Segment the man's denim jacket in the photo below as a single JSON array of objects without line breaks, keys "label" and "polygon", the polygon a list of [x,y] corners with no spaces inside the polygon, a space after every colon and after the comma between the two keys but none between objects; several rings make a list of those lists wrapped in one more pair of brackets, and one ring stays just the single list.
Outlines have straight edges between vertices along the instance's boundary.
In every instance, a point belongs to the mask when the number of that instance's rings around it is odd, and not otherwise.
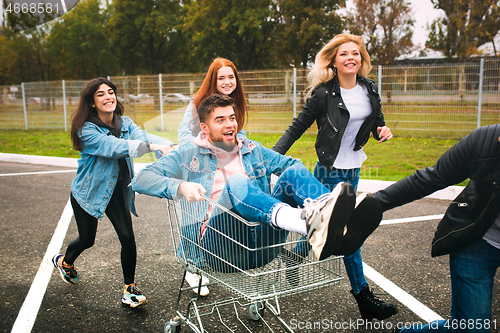
[{"label": "man's denim jacket", "polygon": [[[83,149],[80,153],[81,157],[78,161],[78,167],[76,176],[71,185],[71,193],[81,207],[88,213],[98,219],[102,218],[116,186],[120,170],[118,160],[122,158],[126,159],[131,179],[134,175],[133,158],[138,157],[138,148],[142,142],[150,142],[165,145],[172,145],[171,141],[148,133],[140,128],[128,117],[122,117],[122,132],[120,138],[115,137],[107,128],[100,127],[93,123],[87,121],[79,134],[83,142]],[[125,201],[133,215],[137,215],[134,203],[134,193],[128,185],[124,191]]]},{"label": "man's denim jacket", "polygon": [[[135,192],[162,198],[176,199],[179,185],[183,180],[200,184],[207,190],[206,195],[210,197],[218,162],[217,156],[209,149],[197,146],[194,142],[189,142],[159,159],[158,161],[145,167],[132,181],[132,186]],[[243,167],[247,175],[263,192],[270,194],[270,180],[273,173],[279,176],[285,169],[297,163],[301,163],[300,161],[291,157],[282,155],[262,146],[260,143],[245,138],[240,151]]]}]

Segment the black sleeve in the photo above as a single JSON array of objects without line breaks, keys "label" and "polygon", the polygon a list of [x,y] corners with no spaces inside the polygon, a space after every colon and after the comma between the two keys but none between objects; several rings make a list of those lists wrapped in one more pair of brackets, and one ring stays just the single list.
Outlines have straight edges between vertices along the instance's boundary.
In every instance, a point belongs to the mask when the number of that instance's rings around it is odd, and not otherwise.
[{"label": "black sleeve", "polygon": [[469,168],[477,142],[477,133],[473,132],[470,135],[464,138],[452,147],[440,157],[434,166],[415,171],[414,174],[403,179],[385,189],[373,194],[379,200],[384,211],[406,204],[424,197],[436,191],[461,182],[469,178]]},{"label": "black sleeve", "polygon": [[320,112],[324,112],[318,105],[318,94],[316,88],[312,94],[307,100],[305,105],[302,110],[282,136],[273,147],[272,150],[284,155],[290,148],[314,122]]},{"label": "black sleeve", "polygon": [[[373,128],[371,129],[373,136],[377,141],[380,140],[377,130],[378,127],[382,127],[386,125],[385,121],[384,116],[381,110],[381,99],[380,94],[379,94],[377,85],[372,80],[372,87],[371,87],[376,96],[377,102],[377,114],[376,112]],[[370,89],[370,87],[367,88]]]}]

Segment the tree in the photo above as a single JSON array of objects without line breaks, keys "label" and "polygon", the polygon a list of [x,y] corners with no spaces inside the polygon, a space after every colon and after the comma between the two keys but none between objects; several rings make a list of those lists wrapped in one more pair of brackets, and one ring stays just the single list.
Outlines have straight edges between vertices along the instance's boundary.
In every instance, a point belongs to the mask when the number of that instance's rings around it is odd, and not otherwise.
[{"label": "tree", "polygon": [[378,64],[391,64],[396,58],[409,53],[415,50],[412,40],[414,21],[409,3],[405,0],[354,0],[354,10],[347,15],[346,19],[347,29],[353,34],[362,36],[366,42],[366,49]]},{"label": "tree", "polygon": [[17,36],[9,31],[4,30],[3,35],[0,36],[0,85],[6,85],[24,81],[34,81],[32,74],[34,71],[34,61],[29,44],[25,36]]},{"label": "tree", "polygon": [[274,62],[271,53],[273,32],[275,24],[272,20],[272,0],[226,0],[222,6],[219,0],[194,0],[185,2],[186,11],[182,29],[189,41],[189,54],[197,70],[201,70],[217,56],[225,57],[232,61],[239,70],[246,70],[273,67]]},{"label": "tree", "polygon": [[345,6],[345,0],[327,0],[323,1],[311,0],[275,0],[275,19],[278,23],[277,34],[277,39],[275,43],[276,55],[284,66],[293,66],[306,68],[309,63],[314,60],[315,55],[322,47],[327,42],[337,34],[342,32],[342,19],[336,12],[341,6]]},{"label": "tree", "polygon": [[18,32],[32,29],[46,22],[53,20],[56,16],[55,10],[48,12],[44,10],[41,14],[37,8],[36,11],[30,10],[30,8],[22,7],[21,6],[29,5],[30,3],[25,2],[21,4],[12,2],[9,3],[5,0],[0,0],[4,2],[3,6],[6,16],[6,25],[14,32]]},{"label": "tree", "polygon": [[82,0],[74,9],[65,15],[53,25],[51,32],[48,38],[48,49],[52,57],[57,60],[54,63],[54,75],[58,78],[77,79],[111,75],[119,72],[118,67],[117,58],[110,44],[110,34],[106,27],[110,15],[106,9],[100,8],[100,0]]},{"label": "tree", "polygon": [[2,59],[0,66],[3,78],[1,80],[7,83],[12,83],[24,81],[29,81],[46,80],[50,79],[49,71],[51,66],[51,61],[47,54],[47,49],[46,36],[51,27],[42,24],[55,18],[56,14],[52,12],[39,14],[29,10],[27,11],[21,10],[25,7],[14,7],[13,3],[8,4],[5,0],[1,0],[3,4],[6,16],[6,27],[0,27],[0,34],[2,37]]},{"label": "tree", "polygon": [[435,8],[442,9],[445,13],[446,17],[437,19],[428,27],[430,31],[426,47],[442,52],[448,57],[457,56],[461,59],[467,59],[471,56],[478,53],[478,48],[483,45],[493,40],[500,30],[500,1],[496,0],[483,0],[479,1],[467,0],[431,0]]},{"label": "tree", "polygon": [[0,42],[2,50],[0,68],[3,76],[7,83],[26,82],[52,79],[49,73],[51,67],[52,61],[47,53],[46,33],[46,27],[38,27],[20,32],[15,32],[4,26]]},{"label": "tree", "polygon": [[182,51],[186,48],[179,40],[177,28],[180,9],[179,0],[114,0],[112,7],[112,16],[109,23],[110,34],[113,48],[119,60],[120,67],[128,74],[145,73],[156,74],[171,71],[178,69],[177,60],[183,57]]}]

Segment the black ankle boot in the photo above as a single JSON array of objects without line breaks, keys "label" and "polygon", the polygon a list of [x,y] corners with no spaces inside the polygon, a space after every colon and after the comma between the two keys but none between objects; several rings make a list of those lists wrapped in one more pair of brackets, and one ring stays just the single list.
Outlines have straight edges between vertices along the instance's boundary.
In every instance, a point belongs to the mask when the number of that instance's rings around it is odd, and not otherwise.
[{"label": "black ankle boot", "polygon": [[362,319],[369,320],[375,318],[381,320],[388,318],[398,312],[397,304],[392,304],[386,303],[376,298],[373,294],[368,285],[362,289],[358,295],[354,295],[353,290],[350,291],[354,296],[358,304]]}]

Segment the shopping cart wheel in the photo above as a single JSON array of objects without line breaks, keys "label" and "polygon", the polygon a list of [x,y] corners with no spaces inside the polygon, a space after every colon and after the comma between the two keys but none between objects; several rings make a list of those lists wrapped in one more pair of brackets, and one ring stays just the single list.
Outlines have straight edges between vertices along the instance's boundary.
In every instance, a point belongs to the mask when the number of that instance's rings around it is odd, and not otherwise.
[{"label": "shopping cart wheel", "polygon": [[164,331],[166,333],[177,333],[181,331],[181,325],[180,327],[181,321],[176,318],[174,318],[167,323],[165,324]]},{"label": "shopping cart wheel", "polygon": [[255,303],[248,305],[248,311],[250,318],[256,321],[260,320],[264,313],[264,306],[262,302],[257,302],[259,303]]}]

